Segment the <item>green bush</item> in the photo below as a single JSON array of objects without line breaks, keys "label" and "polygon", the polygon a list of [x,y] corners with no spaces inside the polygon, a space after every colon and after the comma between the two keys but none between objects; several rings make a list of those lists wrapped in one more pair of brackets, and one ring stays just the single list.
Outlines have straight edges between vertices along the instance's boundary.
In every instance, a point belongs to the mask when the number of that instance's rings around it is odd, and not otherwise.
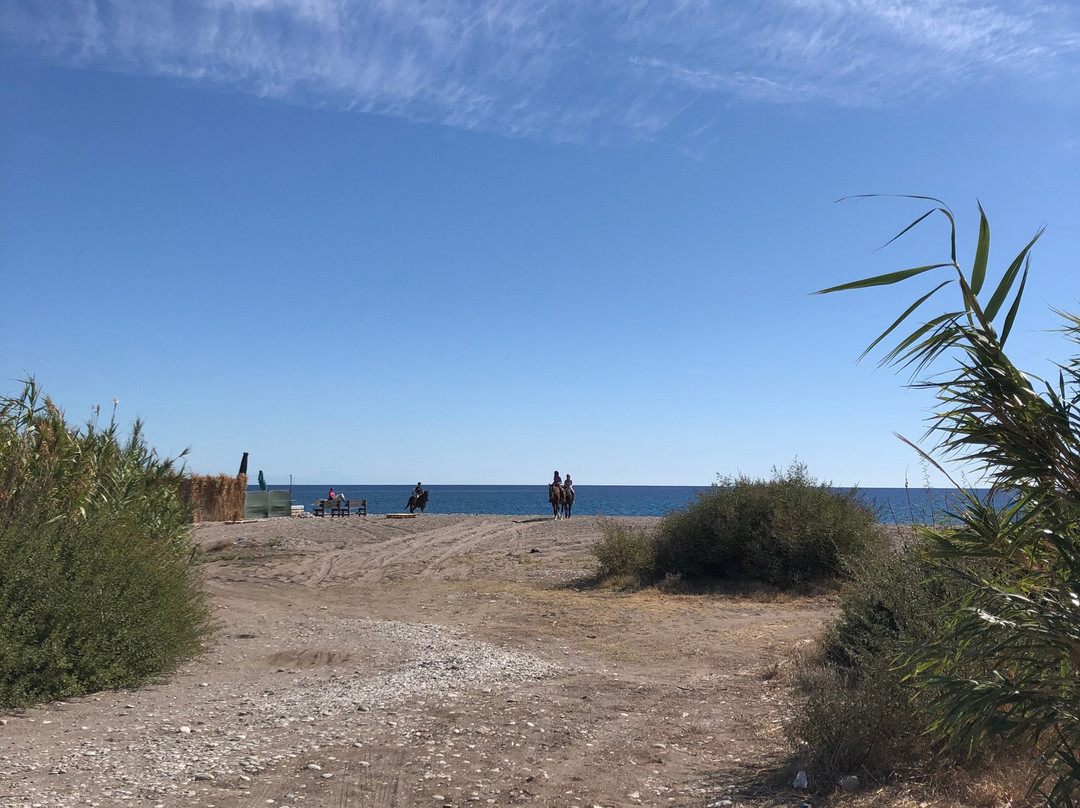
[{"label": "green bush", "polygon": [[590,550],[598,561],[597,576],[600,580],[613,584],[625,586],[637,586],[651,581],[653,577],[654,557],[654,540],[646,533],[609,519],[601,522],[604,539]]},{"label": "green bush", "polygon": [[29,381],[20,397],[0,400],[0,592],[0,705],[11,707],[82,694],[105,688],[137,685],[158,674],[172,670],[199,650],[208,630],[208,612],[192,560],[188,512],[176,493],[180,478],[173,461],[161,459],[146,445],[139,422],[124,442],[114,420],[101,429],[94,418],[81,429],[68,426],[61,411]]},{"label": "green bush", "polygon": [[835,667],[819,658],[805,661],[797,675],[797,683],[807,701],[785,730],[801,753],[801,766],[812,773],[816,782],[835,782],[844,775],[857,774],[864,779],[884,778],[926,757],[926,742],[920,732],[926,728],[908,702],[906,690],[898,686],[897,677],[885,659],[865,660],[861,666],[859,684],[853,687],[836,675]]},{"label": "green bush", "polygon": [[915,670],[910,658],[911,652],[942,637],[957,600],[967,590],[964,581],[923,557],[921,548],[908,547],[898,553],[886,548],[847,561],[848,582],[841,600],[841,616],[829,629],[818,653],[802,663],[795,680],[807,699],[804,708],[787,727],[789,737],[798,744],[808,769],[813,769],[819,781],[833,781],[841,775],[856,773],[873,778],[886,778],[900,768],[926,761],[930,748],[925,735],[933,720],[914,700],[917,691],[904,679]]},{"label": "green bush", "polygon": [[810,477],[804,465],[794,462],[785,472],[775,471],[772,480],[755,480],[744,476],[722,478],[684,511],[673,512],[664,518],[657,533],[655,573],[659,578],[672,573],[688,579],[719,578],[761,582],[786,589],[805,583],[835,578],[841,571],[841,558],[847,555],[861,555],[879,540],[874,512],[859,502],[856,491],[838,492]]},{"label": "green bush", "polygon": [[846,678],[854,684],[861,666],[869,660],[892,660],[939,637],[958,600],[967,591],[963,579],[925,557],[923,546],[913,544],[899,550],[882,547],[859,558],[848,557],[844,565],[848,580],[841,598],[841,617],[828,630],[824,647],[827,660],[838,669],[849,672]]}]

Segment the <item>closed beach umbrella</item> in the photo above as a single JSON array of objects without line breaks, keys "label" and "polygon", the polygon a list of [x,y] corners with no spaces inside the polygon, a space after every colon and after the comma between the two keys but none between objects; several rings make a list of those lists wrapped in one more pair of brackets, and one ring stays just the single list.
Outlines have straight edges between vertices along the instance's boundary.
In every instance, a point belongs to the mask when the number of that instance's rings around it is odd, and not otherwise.
[{"label": "closed beach umbrella", "polygon": [[267,487],[263,471],[261,469],[258,474],[258,482],[260,490],[267,490]]}]

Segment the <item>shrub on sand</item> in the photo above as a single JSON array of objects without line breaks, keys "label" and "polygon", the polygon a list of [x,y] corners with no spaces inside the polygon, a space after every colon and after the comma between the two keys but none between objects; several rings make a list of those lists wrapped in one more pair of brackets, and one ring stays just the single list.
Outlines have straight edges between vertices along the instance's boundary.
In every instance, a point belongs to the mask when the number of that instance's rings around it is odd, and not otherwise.
[{"label": "shrub on sand", "polygon": [[908,658],[913,650],[937,639],[944,631],[955,601],[965,591],[962,581],[926,559],[917,545],[910,545],[897,552],[885,548],[845,561],[848,579],[841,601],[841,616],[830,628],[817,651],[800,661],[794,680],[806,699],[804,708],[787,727],[788,736],[800,749],[807,769],[814,771],[820,780],[833,782],[841,775],[856,773],[878,780],[927,760],[931,749],[925,735],[933,719],[913,700],[917,692],[904,680],[915,668]]},{"label": "shrub on sand", "polygon": [[654,562],[654,544],[652,538],[646,533],[610,519],[605,519],[600,523],[604,539],[590,549],[598,561],[597,576],[600,580],[610,585],[624,587],[639,586],[652,581]]},{"label": "shrub on sand", "polygon": [[0,706],[22,706],[111,687],[132,686],[176,667],[198,650],[208,630],[208,614],[191,556],[189,514],[176,492],[180,476],[172,461],[159,458],[147,445],[138,422],[127,440],[122,440],[114,419],[103,429],[94,418],[81,429],[68,426],[61,412],[30,380],[20,397],[0,400],[0,588]]},{"label": "shrub on sand", "polygon": [[772,480],[755,480],[744,476],[720,478],[709,491],[701,493],[685,511],[673,512],[664,518],[657,534],[655,575],[679,574],[686,578],[722,578],[758,581],[786,589],[805,583],[836,578],[841,572],[841,559],[848,554],[858,556],[880,541],[874,512],[859,502],[856,491],[838,492],[809,476],[805,465],[795,462],[785,471],[775,471]]}]

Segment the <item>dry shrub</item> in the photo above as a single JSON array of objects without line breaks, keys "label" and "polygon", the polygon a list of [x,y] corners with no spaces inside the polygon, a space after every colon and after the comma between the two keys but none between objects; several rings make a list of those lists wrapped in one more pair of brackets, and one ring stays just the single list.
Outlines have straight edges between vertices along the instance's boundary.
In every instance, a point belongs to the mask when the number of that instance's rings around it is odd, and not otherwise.
[{"label": "dry shrub", "polygon": [[972,808],[1033,808],[1046,805],[1046,800],[1037,793],[1029,793],[1029,785],[1037,779],[1040,770],[1036,761],[1011,749],[976,769],[952,768],[935,773],[930,779],[929,785],[935,793]]}]

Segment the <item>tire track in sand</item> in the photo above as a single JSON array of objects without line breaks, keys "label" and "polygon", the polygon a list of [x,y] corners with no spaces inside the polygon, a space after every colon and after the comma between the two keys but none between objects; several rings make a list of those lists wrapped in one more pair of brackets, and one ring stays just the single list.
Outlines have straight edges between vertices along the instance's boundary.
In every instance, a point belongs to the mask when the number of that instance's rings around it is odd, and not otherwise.
[{"label": "tire track in sand", "polygon": [[[601,534],[594,519],[554,521],[537,517],[514,519],[503,516],[477,515],[428,515],[396,520],[367,517],[348,523],[315,524],[309,519],[297,525],[296,538],[286,535],[283,546],[260,558],[258,566],[245,568],[241,577],[317,588],[341,584],[371,584],[404,575],[411,578],[429,579],[440,575],[449,579],[494,574],[511,562],[507,557],[526,553],[535,548],[558,555],[583,553]],[[255,528],[247,526],[246,533],[258,535]],[[230,567],[233,576],[239,570]]]},{"label": "tire track in sand", "polygon": [[450,523],[432,524],[417,531],[403,531],[401,535],[375,543],[365,543],[334,551],[320,560],[318,567],[305,582],[312,586],[345,579],[352,583],[378,583],[399,567],[409,567],[412,574],[424,578],[435,576],[449,560],[466,555],[487,555],[500,558],[522,538],[522,531],[516,525],[509,537],[505,520],[495,520],[482,517],[471,517]]}]

